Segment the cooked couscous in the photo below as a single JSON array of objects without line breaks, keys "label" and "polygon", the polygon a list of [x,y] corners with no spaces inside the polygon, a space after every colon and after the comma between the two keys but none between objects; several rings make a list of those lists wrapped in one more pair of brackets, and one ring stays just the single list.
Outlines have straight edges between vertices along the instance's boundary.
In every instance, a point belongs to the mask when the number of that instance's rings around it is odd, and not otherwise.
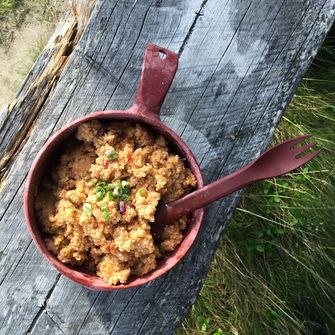
[{"label": "cooked couscous", "polygon": [[159,201],[169,202],[179,198],[191,191],[196,184],[196,179],[180,157],[170,151],[164,137],[154,135],[141,125],[122,122],[101,123],[95,120],[80,125],[74,139],[69,143],[50,173],[43,181],[36,198],[36,212],[45,233],[47,247],[63,263],[83,266],[93,271],[111,285],[127,282],[130,275],[142,276],[156,268],[158,259],[168,252],[175,250],[182,240],[183,236],[182,232],[186,225],[186,218],[182,218],[164,229],[159,243],[154,242],[149,226],[154,223],[155,210]]}]

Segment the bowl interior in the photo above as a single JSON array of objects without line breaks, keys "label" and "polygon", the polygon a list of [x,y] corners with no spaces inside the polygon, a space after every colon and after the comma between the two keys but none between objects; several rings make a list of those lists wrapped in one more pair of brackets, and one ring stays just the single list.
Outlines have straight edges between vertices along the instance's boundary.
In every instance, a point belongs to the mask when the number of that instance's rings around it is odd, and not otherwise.
[{"label": "bowl interior", "polygon": [[192,213],[190,220],[184,233],[184,237],[182,242],[177,249],[166,256],[158,260],[158,265],[156,269],[144,276],[139,277],[135,276],[130,277],[127,284],[111,286],[91,272],[82,267],[75,267],[61,263],[47,248],[45,243],[43,234],[35,214],[34,204],[40,181],[44,178],[56,161],[63,149],[66,142],[74,139],[73,136],[79,124],[96,119],[100,121],[122,120],[135,123],[140,123],[148,128],[151,132],[163,135],[167,138],[171,151],[181,156],[185,161],[185,165],[190,168],[197,180],[197,188],[203,187],[203,181],[199,167],[192,153],[185,143],[171,130],[162,124],[160,121],[136,115],[132,115],[128,112],[116,111],[110,111],[109,113],[103,112],[94,113],[75,121],[63,128],[50,138],[38,154],[32,166],[27,179],[25,194],[25,212],[28,228],[38,248],[51,264],[55,266],[59,271],[71,279],[79,283],[92,289],[108,290],[127,288],[142,285],[160,276],[169,270],[184,256],[191,246],[198,232],[203,215],[203,208]]}]

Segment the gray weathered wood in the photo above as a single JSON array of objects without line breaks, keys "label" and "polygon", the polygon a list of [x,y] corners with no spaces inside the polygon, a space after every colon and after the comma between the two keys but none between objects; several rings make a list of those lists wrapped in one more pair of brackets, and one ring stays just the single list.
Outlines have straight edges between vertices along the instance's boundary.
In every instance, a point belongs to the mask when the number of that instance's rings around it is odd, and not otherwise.
[{"label": "gray weathered wood", "polygon": [[[34,69],[35,72],[21,90],[17,99],[21,103],[12,105],[0,119],[1,140],[0,145],[2,155],[10,153],[4,162],[0,198],[1,205],[0,268],[0,334],[22,333],[89,334],[172,334],[193,303],[204,281],[210,261],[229,218],[239,199],[240,192],[208,207],[204,223],[194,246],[182,262],[165,276],[141,288],[111,293],[90,291],[75,284],[61,276],[42,259],[32,242],[25,227],[22,206],[22,194],[24,181],[34,156],[52,133],[71,120],[95,110],[127,108],[133,101],[139,77],[143,51],[147,43],[152,42],[179,52],[180,66],[163,108],[162,119],[180,134],[191,147],[202,167],[206,181],[210,182],[248,162],[264,150],[296,87],[317,51],[334,19],[335,0],[265,0],[261,1],[243,0],[136,0],[99,0],[80,39],[75,32],[78,16],[71,27],[73,34],[67,40],[74,43],[66,55],[67,63],[53,76],[48,76],[42,86],[35,81],[38,76],[43,77],[48,51],[44,52]],[[17,138],[21,145],[14,145]],[[49,80],[55,80],[51,88]],[[42,90],[31,89],[34,85]],[[21,130],[26,125],[23,137]],[[50,89],[43,90],[46,84]]]}]

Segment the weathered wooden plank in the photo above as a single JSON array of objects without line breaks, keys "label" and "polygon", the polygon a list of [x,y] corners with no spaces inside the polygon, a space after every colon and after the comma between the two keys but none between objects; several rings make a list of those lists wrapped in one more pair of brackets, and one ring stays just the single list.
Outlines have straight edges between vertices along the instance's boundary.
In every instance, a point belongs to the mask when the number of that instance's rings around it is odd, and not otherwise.
[{"label": "weathered wooden plank", "polygon": [[[238,200],[239,193],[209,207],[204,224],[195,245],[182,262],[170,273],[142,288],[110,293],[96,293],[80,287],[64,278],[58,279],[57,273],[41,260],[23,227],[22,202],[22,185],[32,159],[51,133],[70,120],[94,110],[108,108],[125,108],[131,104],[139,75],[143,51],[147,42],[153,42],[180,52],[180,68],[164,106],[163,119],[190,144],[202,166],[207,181],[213,180],[250,160],[264,149],[297,84],[322,41],[334,18],[334,1],[227,1],[212,0],[182,2],[175,0],[146,2],[142,1],[99,1],[82,39],[74,50],[52,94],[44,104],[25,144],[13,164],[0,194],[1,207],[0,212],[2,232],[0,247],[4,252],[0,261],[1,271],[0,297],[5,306],[1,318],[1,332],[9,333],[15,328],[18,333],[29,332],[38,333],[47,326],[51,331],[67,334],[136,334],[171,334],[193,302],[202,284],[217,243],[229,217]],[[24,302],[6,299],[19,289],[22,282],[27,283],[17,296]],[[43,278],[37,277],[31,264],[39,265],[38,272]],[[19,322],[23,314],[25,322]],[[5,316],[13,315],[10,321]]]},{"label": "weathered wooden plank", "polygon": [[[25,251],[20,253],[18,249],[16,256],[21,257],[18,264],[4,279],[1,284],[0,299],[2,306],[0,313],[0,328],[2,334],[23,333],[23,329],[27,332],[34,321],[34,317],[39,315],[45,308],[46,303],[52,291],[60,276],[55,270],[51,269],[49,265],[42,261],[42,257],[31,242]],[[1,257],[7,257],[4,253]],[[40,294],[45,292],[45,296]]]}]

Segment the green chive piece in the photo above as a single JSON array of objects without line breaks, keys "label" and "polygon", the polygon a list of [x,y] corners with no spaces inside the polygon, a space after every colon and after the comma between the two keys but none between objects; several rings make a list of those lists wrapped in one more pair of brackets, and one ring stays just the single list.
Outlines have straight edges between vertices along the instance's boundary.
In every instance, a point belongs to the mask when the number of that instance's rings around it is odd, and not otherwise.
[{"label": "green chive piece", "polygon": [[110,219],[110,214],[106,211],[104,211],[103,214],[103,218],[105,221],[109,221]]},{"label": "green chive piece", "polygon": [[93,187],[98,181],[98,179],[97,178],[93,178],[87,182],[87,184],[89,187]]},{"label": "green chive piece", "polygon": [[83,206],[83,211],[88,214],[91,215],[92,215],[92,207],[90,203],[84,203]]},{"label": "green chive piece", "polygon": [[110,149],[106,151],[106,155],[108,160],[114,160],[118,158],[118,156],[114,148],[113,148],[111,149]]},{"label": "green chive piece", "polygon": [[112,190],[114,188],[114,184],[112,183],[110,183],[106,185],[105,190],[108,191]]},{"label": "green chive piece", "polygon": [[148,193],[146,189],[142,188],[140,189],[138,190],[140,191],[138,191],[140,195],[141,196],[145,198],[148,196]]},{"label": "green chive piece", "polygon": [[99,190],[96,194],[96,198],[98,201],[102,200],[104,196],[104,192],[100,191]]},{"label": "green chive piece", "polygon": [[129,188],[129,183],[127,181],[123,180],[121,183],[121,188],[122,186],[123,193],[128,195],[129,194],[130,186]]},{"label": "green chive piece", "polygon": [[122,188],[120,186],[116,185],[113,191],[113,195],[118,198],[122,195]]},{"label": "green chive piece", "polygon": [[129,196],[126,194],[122,194],[121,196],[121,200],[127,202],[129,201]]},{"label": "green chive piece", "polygon": [[101,207],[101,211],[107,211],[107,205],[105,204],[101,204],[100,209]]},{"label": "green chive piece", "polygon": [[101,187],[104,188],[105,187],[107,183],[105,181],[101,181],[97,183],[97,187]]},{"label": "green chive piece", "polygon": [[113,192],[108,191],[110,192],[108,192],[108,197],[110,201],[115,200],[115,196],[114,196]]}]

